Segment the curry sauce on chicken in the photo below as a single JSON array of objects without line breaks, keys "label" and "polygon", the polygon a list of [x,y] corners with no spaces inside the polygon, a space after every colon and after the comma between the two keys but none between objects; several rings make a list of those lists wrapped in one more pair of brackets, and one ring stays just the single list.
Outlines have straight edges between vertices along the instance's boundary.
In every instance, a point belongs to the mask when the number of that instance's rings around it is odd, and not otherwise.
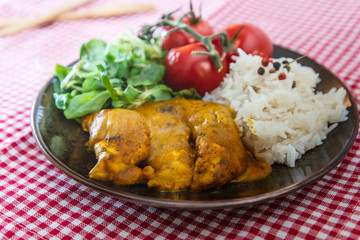
[{"label": "curry sauce on chicken", "polygon": [[181,98],[167,101],[146,103],[132,110],[122,109],[107,109],[88,115],[83,119],[82,126],[85,131],[89,131],[90,136],[89,143],[90,147],[94,149],[98,162],[89,174],[90,178],[113,182],[117,184],[127,185],[146,182],[148,187],[163,191],[177,191],[186,190],[197,191],[221,186],[232,181],[253,181],[267,176],[271,171],[271,166],[264,161],[255,159],[244,146],[241,140],[241,134],[234,120],[234,112],[228,105],[198,100],[188,100]]}]

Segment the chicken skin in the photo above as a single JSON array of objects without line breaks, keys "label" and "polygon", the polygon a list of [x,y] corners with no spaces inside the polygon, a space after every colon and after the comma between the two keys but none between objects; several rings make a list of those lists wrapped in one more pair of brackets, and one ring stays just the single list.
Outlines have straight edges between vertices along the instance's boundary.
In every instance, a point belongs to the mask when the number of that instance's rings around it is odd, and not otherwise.
[{"label": "chicken skin", "polygon": [[132,110],[118,109],[110,110],[106,109],[90,115],[83,119],[82,126],[85,131],[89,131],[90,135],[89,146],[94,149],[98,162],[89,174],[90,178],[113,182],[116,184],[121,184],[125,185],[138,183],[143,180],[142,169],[137,166],[138,163],[149,157],[150,142],[149,139],[149,129],[142,115]]}]

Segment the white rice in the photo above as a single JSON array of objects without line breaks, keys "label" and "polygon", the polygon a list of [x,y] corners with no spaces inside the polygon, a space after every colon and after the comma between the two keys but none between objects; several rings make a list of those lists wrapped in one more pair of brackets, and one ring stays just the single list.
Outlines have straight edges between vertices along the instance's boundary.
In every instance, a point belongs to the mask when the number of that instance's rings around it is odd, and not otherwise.
[{"label": "white rice", "polygon": [[[315,92],[315,86],[320,80],[317,73],[310,67],[303,66],[297,62],[291,63],[289,72],[282,63],[279,70],[274,73],[268,73],[273,66],[271,62],[266,68],[261,65],[262,57],[249,55],[239,49],[240,54],[235,63],[231,64],[229,72],[220,86],[204,96],[203,100],[224,103],[230,105],[236,112],[236,120],[243,134],[243,141],[254,149],[257,156],[265,159],[271,164],[276,162],[286,164],[291,167],[295,167],[295,161],[301,157],[305,152],[321,144],[329,132],[337,126],[337,122],[345,121],[348,113],[343,103],[346,95],[345,89],[331,89],[328,93]],[[272,61],[281,63],[285,60],[292,62],[290,58],[279,58]],[[279,80],[278,75],[283,71],[287,76],[285,80]],[[263,67],[266,72],[262,75],[258,74],[259,67]]]}]

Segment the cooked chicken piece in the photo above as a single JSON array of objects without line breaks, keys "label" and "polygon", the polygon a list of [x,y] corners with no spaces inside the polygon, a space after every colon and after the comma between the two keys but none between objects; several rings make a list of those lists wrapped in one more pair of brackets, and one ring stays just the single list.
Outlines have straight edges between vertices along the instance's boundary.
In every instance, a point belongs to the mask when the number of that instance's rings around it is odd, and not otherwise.
[{"label": "cooked chicken piece", "polygon": [[234,180],[234,182],[250,182],[262,179],[266,177],[272,172],[272,168],[270,164],[268,163],[263,159],[252,159],[250,160],[249,160],[245,171]]},{"label": "cooked chicken piece", "polygon": [[142,115],[132,110],[118,109],[112,110],[105,110],[89,115],[83,119],[82,126],[85,131],[89,131],[90,135],[89,145],[95,150],[96,157],[98,161],[96,165],[89,174],[91,178],[107,181],[111,181],[117,184],[135,184],[143,180],[142,169],[135,165],[149,157],[150,152],[149,129]]},{"label": "cooked chicken piece", "polygon": [[[145,104],[135,110],[152,117],[149,123],[151,131],[151,150],[149,162],[150,167],[144,168],[144,174],[149,179],[155,179],[149,181],[148,187],[154,186],[164,190],[170,190],[174,179],[177,184],[172,190],[178,190],[190,184],[190,189],[194,191],[207,189],[213,187],[219,187],[228,182],[234,179],[245,170],[249,157],[242,143],[240,133],[236,124],[233,118],[234,116],[231,108],[225,105],[214,103],[209,103],[197,100],[174,99],[176,100]],[[189,142],[189,132],[188,128],[190,128],[192,139],[195,143],[195,149],[197,153],[195,168],[192,173],[193,164],[190,165],[193,154]],[[186,177],[186,184],[181,184]],[[173,154],[180,152],[184,154]],[[161,149],[157,146],[163,146]],[[175,117],[178,121],[172,118]]]},{"label": "cooked chicken piece", "polygon": [[144,177],[148,180],[147,187],[153,187],[159,190],[166,191],[176,191],[188,189],[192,181],[193,173],[194,169],[195,155],[194,149],[189,144],[190,131],[186,124],[181,119],[177,105],[175,105],[171,102],[161,102],[159,103],[150,103],[144,104],[135,110],[143,114],[147,120],[150,130],[150,140],[151,144],[150,151],[150,155],[148,161],[149,166],[146,166],[143,170]]},{"label": "cooked chicken piece", "polygon": [[193,135],[198,156],[196,160],[193,181],[190,187],[192,191],[202,190],[214,187],[219,187],[239,176],[246,168],[249,156],[241,140],[241,135],[237,126],[234,120],[234,114],[232,110],[229,106],[215,103],[192,100],[186,110],[187,122]]},{"label": "cooked chicken piece", "polygon": [[[221,186],[235,179],[244,172],[250,158],[241,140],[241,134],[234,120],[234,114],[231,108],[226,105],[195,100],[175,99],[175,100],[153,103],[146,103],[133,110],[116,109],[110,110],[103,110],[85,117],[82,124],[84,130],[90,133],[90,147],[94,148],[98,162],[89,174],[91,178],[113,182],[117,184],[132,184],[140,182],[144,178],[147,182],[148,186],[163,191],[176,191],[188,189],[195,191]],[[143,169],[138,167],[139,163],[146,165]]]}]

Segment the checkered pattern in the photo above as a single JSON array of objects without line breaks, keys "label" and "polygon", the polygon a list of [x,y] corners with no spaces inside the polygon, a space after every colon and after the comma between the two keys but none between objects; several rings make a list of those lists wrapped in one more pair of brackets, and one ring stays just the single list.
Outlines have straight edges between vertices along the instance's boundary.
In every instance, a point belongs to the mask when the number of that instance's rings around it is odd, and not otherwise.
[{"label": "checkered pattern", "polygon": [[[157,11],[107,19],[98,19],[56,23],[45,28],[32,29],[12,37],[0,38],[0,217],[0,239],[188,239],[337,239],[360,239],[360,138],[358,137],[350,152],[340,164],[328,174],[316,182],[285,197],[260,204],[241,208],[197,211],[186,211],[148,207],[119,200],[94,191],[67,177],[48,161],[37,146],[30,129],[30,109],[36,94],[49,79],[56,63],[67,65],[77,59],[80,45],[91,38],[98,38],[111,41],[127,28],[138,30],[142,24],[153,22],[163,13],[171,11],[180,6],[186,11],[188,1],[153,1]],[[343,80],[360,104],[360,2],[356,0],[339,1],[323,0],[315,1],[299,0],[295,1],[277,0],[202,1],[203,16],[214,26],[220,30],[232,23],[247,21],[253,23],[266,31],[276,44],[308,55],[327,67]],[[30,0],[0,1],[0,18],[38,14],[57,6],[62,1]],[[201,2],[193,0],[195,7]],[[90,4],[100,4],[100,0]]]}]

